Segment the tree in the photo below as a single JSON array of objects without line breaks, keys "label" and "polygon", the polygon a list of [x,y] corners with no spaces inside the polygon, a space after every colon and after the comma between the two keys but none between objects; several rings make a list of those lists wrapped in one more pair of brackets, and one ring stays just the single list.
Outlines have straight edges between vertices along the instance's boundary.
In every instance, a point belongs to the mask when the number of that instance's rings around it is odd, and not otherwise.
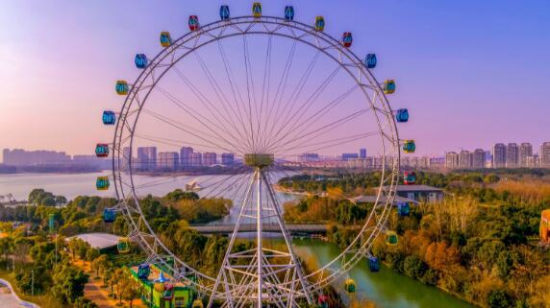
[{"label": "tree", "polygon": [[[130,308],[132,308],[134,299],[138,298],[141,293],[141,284],[131,277],[128,277],[129,281],[125,289],[124,296],[124,298],[130,302]],[[129,273],[125,272],[125,275],[130,275]]]},{"label": "tree", "polygon": [[125,270],[121,268],[117,268],[113,276],[113,284],[115,288],[117,297],[119,300],[119,305],[122,305],[122,300],[130,284],[131,279],[127,274]]},{"label": "tree", "polygon": [[54,296],[61,300],[61,302],[65,304],[74,303],[76,299],[84,295],[84,286],[88,281],[89,276],[79,269],[67,264],[57,266],[53,279],[53,285],[52,292]]},{"label": "tree", "polygon": [[500,290],[494,290],[490,292],[488,299],[488,306],[491,308],[509,308],[510,306],[510,302],[508,297],[505,291],[498,289]]},{"label": "tree", "polygon": [[107,255],[103,254],[99,256],[95,258],[94,258],[91,264],[91,269],[96,272],[94,273],[96,274],[95,278],[98,278],[99,276],[100,271],[104,271],[102,270],[107,266],[108,260],[108,259]]}]

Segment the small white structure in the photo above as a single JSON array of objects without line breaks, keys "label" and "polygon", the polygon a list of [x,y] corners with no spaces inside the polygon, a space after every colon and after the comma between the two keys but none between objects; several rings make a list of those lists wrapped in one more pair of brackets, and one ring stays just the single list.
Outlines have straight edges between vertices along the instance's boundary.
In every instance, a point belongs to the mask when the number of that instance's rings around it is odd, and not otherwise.
[{"label": "small white structure", "polygon": [[101,250],[117,246],[120,237],[112,234],[104,233],[89,233],[85,234],[82,234],[67,238],[66,239],[67,242],[74,238],[78,238],[88,243],[92,247]]}]

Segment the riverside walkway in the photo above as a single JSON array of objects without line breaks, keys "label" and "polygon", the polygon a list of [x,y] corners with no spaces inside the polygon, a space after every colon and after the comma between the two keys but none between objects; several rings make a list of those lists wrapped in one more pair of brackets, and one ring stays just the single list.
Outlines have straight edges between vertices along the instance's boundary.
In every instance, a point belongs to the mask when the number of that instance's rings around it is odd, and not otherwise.
[{"label": "riverside walkway", "polygon": [[9,282],[3,279],[0,279],[0,306],[3,308],[20,308],[24,307],[31,308],[41,308],[34,304],[21,300],[14,291],[12,287]]}]

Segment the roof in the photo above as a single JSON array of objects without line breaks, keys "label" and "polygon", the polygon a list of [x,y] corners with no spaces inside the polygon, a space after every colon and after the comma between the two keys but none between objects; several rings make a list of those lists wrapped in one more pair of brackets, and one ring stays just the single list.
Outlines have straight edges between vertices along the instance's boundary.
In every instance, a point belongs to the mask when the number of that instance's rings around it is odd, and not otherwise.
[{"label": "roof", "polygon": [[[443,192],[443,190],[439,188],[429,186],[425,185],[397,185],[397,191],[400,192]],[[384,186],[384,189],[388,188],[388,186]]]},{"label": "roof", "polygon": [[113,247],[117,245],[120,237],[112,234],[104,233],[88,233],[86,234],[82,234],[67,238],[66,240],[69,241],[74,238],[78,238],[88,243],[91,247],[99,249],[103,249]]},{"label": "roof", "polygon": [[[356,197],[348,199],[352,202],[357,203],[376,203],[377,196],[373,195],[365,195]],[[399,196],[395,195],[393,204],[397,204],[398,202],[402,202],[417,203],[417,201]],[[379,202],[381,203],[385,203],[387,199],[386,200],[386,196],[380,196]]]}]

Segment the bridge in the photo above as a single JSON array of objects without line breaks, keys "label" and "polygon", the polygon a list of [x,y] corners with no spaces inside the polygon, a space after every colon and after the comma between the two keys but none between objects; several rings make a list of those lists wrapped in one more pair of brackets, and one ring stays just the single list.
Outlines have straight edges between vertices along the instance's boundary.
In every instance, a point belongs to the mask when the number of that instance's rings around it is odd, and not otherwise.
[{"label": "bridge", "polygon": [[[313,234],[326,234],[327,230],[327,226],[322,224],[291,224],[285,226],[288,232],[294,235]],[[209,234],[230,234],[234,231],[235,225],[233,224],[213,224],[209,225],[191,225],[191,228],[194,229],[200,233]],[[267,224],[262,226],[262,231],[267,232],[279,233],[280,231],[278,224]],[[242,224],[240,227],[239,232],[256,232],[256,224]]]}]

